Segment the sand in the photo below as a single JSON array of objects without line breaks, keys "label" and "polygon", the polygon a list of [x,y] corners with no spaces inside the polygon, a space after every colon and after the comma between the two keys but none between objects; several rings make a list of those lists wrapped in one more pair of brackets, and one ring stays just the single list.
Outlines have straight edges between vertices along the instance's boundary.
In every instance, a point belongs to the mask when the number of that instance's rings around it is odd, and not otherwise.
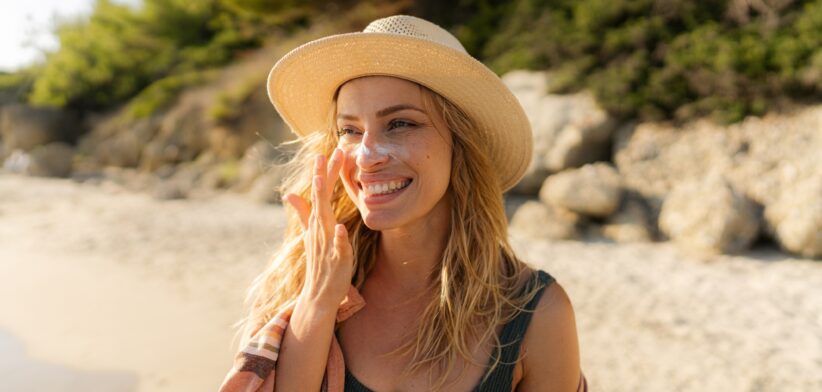
[{"label": "sand", "polygon": [[[215,391],[230,365],[235,347],[232,325],[241,315],[244,292],[278,243],[284,215],[281,207],[255,204],[240,195],[228,194],[194,200],[158,201],[143,193],[131,193],[111,183],[81,184],[68,180],[42,179],[0,174],[0,374],[6,391]],[[583,367],[595,391],[822,391],[822,262],[796,259],[764,246],[741,255],[704,260],[685,253],[668,244],[619,245],[601,242],[554,242],[529,240],[515,235],[514,244],[521,257],[554,275],[569,293],[576,310]]]}]

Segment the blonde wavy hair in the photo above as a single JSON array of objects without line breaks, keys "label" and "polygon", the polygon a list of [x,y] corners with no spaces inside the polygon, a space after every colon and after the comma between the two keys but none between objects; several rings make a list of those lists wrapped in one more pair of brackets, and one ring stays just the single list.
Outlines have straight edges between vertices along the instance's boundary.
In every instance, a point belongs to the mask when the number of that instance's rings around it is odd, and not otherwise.
[{"label": "blonde wavy hair", "polygon": [[[484,368],[488,363],[476,364],[472,357],[472,344],[492,340],[495,344],[496,360],[486,373],[484,379],[499,365],[501,344],[495,328],[507,322],[532,299],[539,288],[524,289],[530,275],[527,266],[515,256],[507,238],[507,223],[501,190],[491,163],[481,146],[482,141],[477,127],[469,116],[448,100],[424,86],[417,84],[420,88],[427,113],[440,113],[453,136],[453,149],[449,187],[445,196],[451,198],[451,233],[439,264],[429,278],[430,289],[434,294],[421,315],[416,334],[408,337],[400,347],[388,354],[412,355],[408,375],[430,366],[433,383],[439,390],[445,385],[458,356]],[[295,301],[302,288],[305,275],[305,255],[299,218],[290,208],[282,246],[274,253],[269,265],[253,282],[246,298],[246,306],[251,307],[246,317],[237,323],[243,336],[239,347],[244,347],[252,335],[279,311]],[[338,181],[332,195],[332,207],[337,220],[347,228],[354,252],[354,271],[351,283],[359,290],[376,262],[376,250],[380,234],[365,225],[355,205]],[[310,201],[313,158],[319,153],[329,156],[338,143],[335,118],[338,88],[334,96],[327,132],[317,132],[299,139],[300,148],[287,166],[289,172],[280,189],[282,194],[295,193]]]}]

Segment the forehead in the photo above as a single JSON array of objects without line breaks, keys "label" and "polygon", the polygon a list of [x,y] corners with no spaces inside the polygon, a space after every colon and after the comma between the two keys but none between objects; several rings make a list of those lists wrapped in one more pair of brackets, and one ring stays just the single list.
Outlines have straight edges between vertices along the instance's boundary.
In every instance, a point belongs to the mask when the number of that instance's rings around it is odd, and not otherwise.
[{"label": "forehead", "polygon": [[384,76],[368,76],[351,80],[343,84],[340,88],[337,103],[337,112],[352,113],[364,113],[375,112],[382,108],[398,104],[411,104],[417,107],[422,107],[422,95],[420,86],[415,83],[399,78]]}]

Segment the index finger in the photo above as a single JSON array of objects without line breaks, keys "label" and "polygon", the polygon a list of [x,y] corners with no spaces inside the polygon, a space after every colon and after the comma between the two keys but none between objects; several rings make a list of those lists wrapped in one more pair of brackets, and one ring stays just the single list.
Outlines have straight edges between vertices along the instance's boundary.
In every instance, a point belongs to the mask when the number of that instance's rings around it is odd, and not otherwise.
[{"label": "index finger", "polygon": [[335,149],[331,155],[330,164],[327,169],[326,177],[327,179],[326,181],[327,187],[326,187],[328,199],[332,196],[334,188],[338,179],[340,175],[340,170],[343,165],[345,157],[341,150],[339,148],[335,148]]}]

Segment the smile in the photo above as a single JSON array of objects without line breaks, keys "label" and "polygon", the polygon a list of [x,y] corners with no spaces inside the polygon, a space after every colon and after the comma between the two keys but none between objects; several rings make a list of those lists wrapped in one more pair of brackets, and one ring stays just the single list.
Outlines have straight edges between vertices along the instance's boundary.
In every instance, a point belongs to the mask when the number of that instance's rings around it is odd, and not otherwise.
[{"label": "smile", "polygon": [[385,195],[400,191],[405,188],[411,183],[411,179],[399,181],[392,181],[380,183],[371,183],[364,187],[362,183],[361,186],[367,196]]}]

